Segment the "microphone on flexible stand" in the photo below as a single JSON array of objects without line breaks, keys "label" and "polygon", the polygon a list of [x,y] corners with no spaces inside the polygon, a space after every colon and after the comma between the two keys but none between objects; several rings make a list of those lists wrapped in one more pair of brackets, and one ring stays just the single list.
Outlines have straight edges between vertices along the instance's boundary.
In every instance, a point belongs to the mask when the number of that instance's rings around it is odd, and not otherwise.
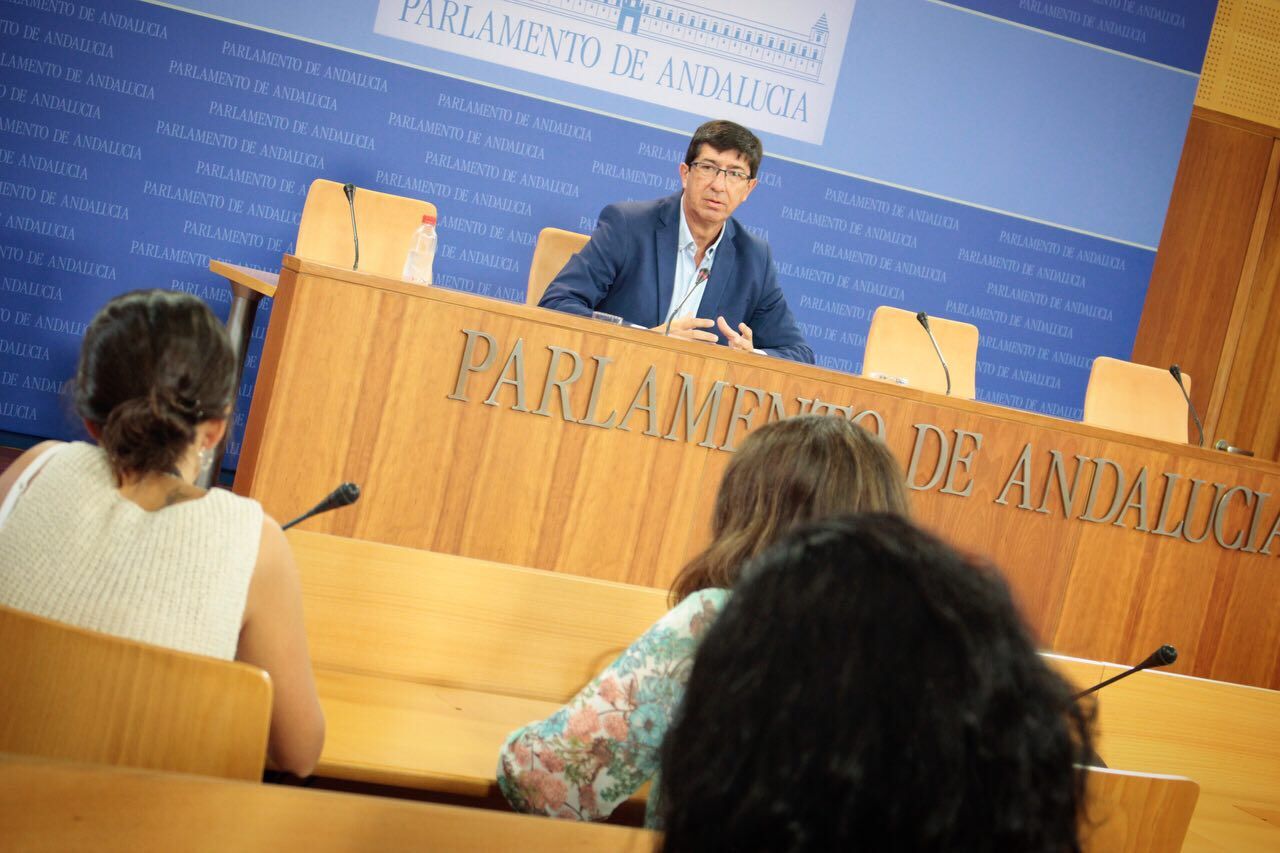
[{"label": "microphone on flexible stand", "polygon": [[347,482],[340,485],[323,500],[309,511],[282,526],[282,530],[286,530],[315,515],[352,504],[357,501],[360,496],[360,489],[355,483]]},{"label": "microphone on flexible stand", "polygon": [[922,326],[926,332],[935,350],[943,369],[946,382],[946,389],[945,393],[948,397],[951,392],[951,379],[948,366],[942,353],[937,341],[932,332],[929,324],[927,312],[921,311],[916,314],[916,319]]},{"label": "microphone on flexible stand", "polygon": [[353,270],[358,270],[359,252],[358,234],[357,229],[354,205],[355,185],[351,183],[347,183],[342,187],[348,201],[351,220],[354,250]]},{"label": "microphone on flexible stand", "polygon": [[1162,667],[1171,664],[1176,661],[1178,654],[1176,648],[1171,645],[1162,645],[1145,659],[1137,665],[1124,672],[1110,678],[1074,695],[1072,701],[1076,701],[1102,688],[1145,669]]},{"label": "microphone on flexible stand", "polygon": [[1204,447],[1204,432],[1200,420],[1192,402],[1183,384],[1182,375],[1179,365],[1175,363],[1171,365],[1168,369],[1170,373],[1177,382],[1180,389],[1187,403],[1190,413],[1198,431],[1198,446]]},{"label": "microphone on flexible stand", "polygon": [[[1137,665],[1124,672],[1097,684],[1071,697],[1071,702],[1075,703],[1082,698],[1102,688],[1145,669],[1166,666],[1177,660],[1177,649],[1171,645],[1163,645]],[[1107,764],[1093,748],[1083,760],[1084,765],[1106,768]]]},{"label": "microphone on flexible stand", "polygon": [[669,335],[671,326],[674,320],[680,313],[692,294],[696,291],[698,286],[705,282],[709,277],[709,270],[704,267],[699,269],[696,275],[694,284],[685,295],[675,310],[671,314],[666,324],[664,331],[664,335]]}]

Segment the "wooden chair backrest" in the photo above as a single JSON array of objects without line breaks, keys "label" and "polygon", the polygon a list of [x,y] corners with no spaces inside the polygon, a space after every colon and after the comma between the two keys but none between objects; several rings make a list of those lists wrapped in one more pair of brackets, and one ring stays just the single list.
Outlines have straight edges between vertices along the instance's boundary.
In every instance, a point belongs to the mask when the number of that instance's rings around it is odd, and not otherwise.
[{"label": "wooden chair backrest", "polygon": [[[425,201],[356,187],[354,201],[359,240],[359,270],[400,280],[412,236],[425,214],[436,215],[436,205]],[[349,270],[353,264],[354,251],[350,209],[341,183],[318,178],[311,184],[302,212],[294,255]]]},{"label": "wooden chair backrest", "polygon": [[47,850],[134,851],[138,850],[265,851],[300,849],[320,853],[363,850],[485,851],[516,850],[543,853],[606,851],[651,853],[657,836],[648,830],[519,815],[484,809],[413,802],[391,798],[202,778],[177,774],[77,764],[0,754],[0,819],[6,851]]},{"label": "wooden chair backrest", "polygon": [[590,239],[589,235],[550,227],[540,230],[530,266],[526,299],[526,305],[536,306],[550,283],[563,268],[571,256],[581,250]]},{"label": "wooden chair backrest", "polygon": [[[926,332],[919,323],[915,313],[890,306],[879,306],[873,315],[865,349],[862,371],[863,375],[880,374],[905,379],[910,387],[940,393],[946,391],[946,376]],[[974,399],[976,392],[976,360],[979,337],[978,328],[973,324],[929,316],[930,327],[947,361],[952,383],[951,396],[963,399]]]},{"label": "wooden chair backrest", "polygon": [[665,591],[293,529],[287,534],[301,572],[305,617],[314,667],[564,703],[666,611]]},{"label": "wooden chair backrest", "polygon": [[1091,768],[1086,771],[1087,809],[1080,826],[1085,853],[1177,853],[1181,850],[1199,793],[1199,787],[1194,781],[1182,777]]},{"label": "wooden chair backrest", "polygon": [[[1094,360],[1086,390],[1083,417],[1085,423],[1141,436],[1183,444],[1188,442],[1188,404],[1168,370],[1102,356]],[[1187,393],[1191,391],[1191,376],[1184,372],[1182,376]]]},{"label": "wooden chair backrest", "polygon": [[245,664],[184,653],[78,628],[0,606],[0,751],[259,781],[266,753],[272,697],[270,679],[263,670]]}]

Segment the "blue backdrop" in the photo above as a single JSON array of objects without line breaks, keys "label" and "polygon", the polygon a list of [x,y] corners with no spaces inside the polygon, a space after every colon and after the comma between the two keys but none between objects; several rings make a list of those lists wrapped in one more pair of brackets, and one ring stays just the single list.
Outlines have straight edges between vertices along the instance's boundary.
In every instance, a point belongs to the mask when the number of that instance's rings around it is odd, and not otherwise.
[{"label": "blue backdrop", "polygon": [[[544,225],[589,232],[602,205],[624,198],[652,198],[674,191],[687,133],[705,117],[373,33],[377,1],[317,3],[210,0],[179,9],[131,0],[7,0],[0,10],[0,429],[37,436],[67,437],[74,428],[63,398],[85,324],[110,295],[153,285],[197,293],[225,317],[229,294],[206,266],[215,257],[274,271],[291,246],[307,185],[317,176],[431,200],[440,210],[439,285],[521,301],[534,239]],[[1065,417],[1078,417],[1089,366],[1095,355],[1129,357],[1213,14],[1213,3],[1150,4],[1103,0],[947,4],[915,0],[857,0],[822,143],[768,133],[762,185],[739,211],[740,220],[770,239],[785,292],[822,365],[856,373],[873,308],[886,303],[973,322],[981,329],[979,398]],[[266,316],[258,326],[241,397],[250,394]],[[233,466],[244,415],[242,405],[228,463]]]}]

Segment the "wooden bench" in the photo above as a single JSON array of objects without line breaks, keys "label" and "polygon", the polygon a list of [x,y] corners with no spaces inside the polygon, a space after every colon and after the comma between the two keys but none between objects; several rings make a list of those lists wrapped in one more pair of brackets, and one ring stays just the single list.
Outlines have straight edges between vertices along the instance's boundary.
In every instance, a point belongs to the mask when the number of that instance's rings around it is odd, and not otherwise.
[{"label": "wooden bench", "polygon": [[298,849],[319,853],[366,850],[476,851],[517,850],[544,853],[603,851],[646,853],[654,849],[656,835],[641,829],[565,821],[403,800],[216,779],[180,774],[72,763],[0,753],[0,833],[5,851],[83,850],[106,851],[167,850],[200,851],[271,851]]},{"label": "wooden bench", "polygon": [[[1149,669],[1102,689],[1097,695],[1096,749],[1110,767],[1149,773],[1166,773],[1189,777],[1200,784],[1200,793],[1183,848],[1187,853],[1280,850],[1280,707],[1280,692]],[[1127,666],[1046,655],[1052,666],[1082,689],[1124,671]]]},{"label": "wooden bench", "polygon": [[[658,836],[646,830],[550,819],[395,799],[276,786],[0,753],[0,821],[7,851],[89,849],[103,851],[154,849],[271,851],[287,848],[327,851],[416,849],[438,851],[618,851],[628,853],[653,850]],[[1110,771],[1091,771],[1088,787],[1097,828],[1087,830],[1085,849],[1092,853],[1176,853],[1195,799],[1195,785],[1190,780]]]},{"label": "wooden bench", "polygon": [[[1111,766],[1136,771],[1172,773],[1194,778],[1200,785],[1201,793],[1184,848],[1188,853],[1263,850],[1280,851],[1280,692],[1157,671],[1146,671],[1103,689],[1099,719],[1099,752]],[[1103,675],[1107,678],[1125,669],[1111,664]]]},{"label": "wooden bench", "polygon": [[301,571],[305,616],[314,668],[327,723],[326,743],[316,773],[334,779],[421,789],[470,797],[494,796],[498,750],[508,734],[521,725],[550,715],[666,611],[666,594],[659,590],[295,530],[288,534]]},{"label": "wooden bench", "polygon": [[[295,530],[288,533],[302,572],[305,614],[329,734],[317,773],[334,779],[386,784],[471,797],[494,796],[497,751],[511,730],[553,712],[667,610],[665,591]],[[1186,851],[1280,849],[1280,824],[1267,815],[1280,815],[1280,738],[1280,693],[1158,672],[1144,672],[1099,693],[1099,752],[1113,769],[1190,777],[1202,786],[1186,843]],[[1122,670],[1124,666],[1048,655],[1047,661],[1082,689]]]}]

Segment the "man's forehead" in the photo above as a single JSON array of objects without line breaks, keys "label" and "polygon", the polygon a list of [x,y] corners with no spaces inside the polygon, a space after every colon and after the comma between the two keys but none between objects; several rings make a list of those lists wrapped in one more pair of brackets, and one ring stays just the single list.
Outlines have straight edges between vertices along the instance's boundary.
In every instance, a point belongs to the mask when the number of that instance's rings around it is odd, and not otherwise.
[{"label": "man's forehead", "polygon": [[730,149],[726,151],[722,151],[707,143],[703,143],[697,155],[694,159],[701,160],[715,161],[721,165],[740,165],[746,167],[750,165],[744,154],[736,149]]}]

